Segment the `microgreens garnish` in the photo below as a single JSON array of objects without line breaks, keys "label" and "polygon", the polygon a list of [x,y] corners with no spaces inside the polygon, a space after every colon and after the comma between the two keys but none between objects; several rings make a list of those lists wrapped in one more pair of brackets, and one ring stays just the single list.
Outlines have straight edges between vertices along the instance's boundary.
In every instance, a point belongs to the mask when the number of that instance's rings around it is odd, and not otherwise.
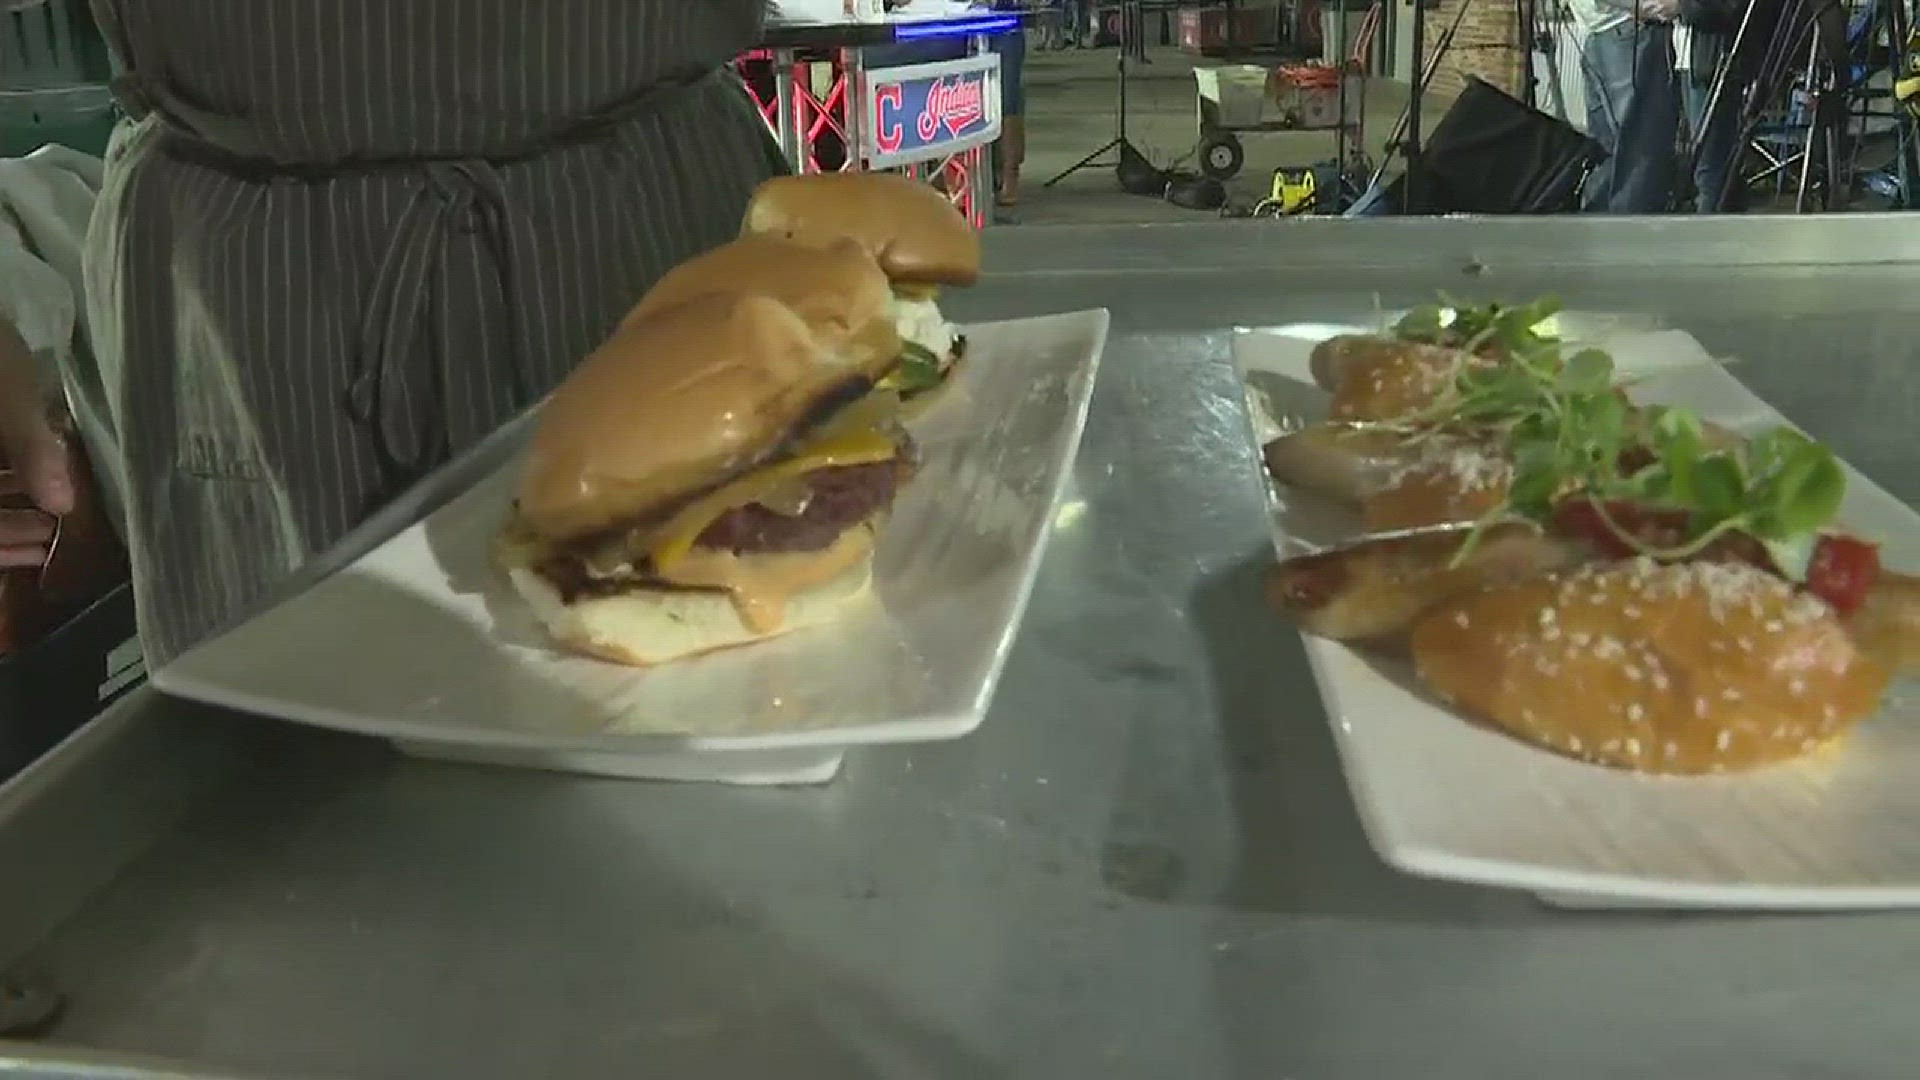
[{"label": "microgreens garnish", "polygon": [[[1558,341],[1533,331],[1556,307],[1546,302],[1519,308],[1461,309],[1443,326],[1440,308],[1422,309],[1405,317],[1394,331],[1404,338],[1441,341],[1470,349],[1491,341],[1498,349],[1498,363],[1465,365],[1436,405],[1404,421],[1412,432],[1468,427],[1496,433],[1511,451],[1514,469],[1506,501],[1475,524],[1454,561],[1464,561],[1489,525],[1516,517],[1543,523],[1565,497],[1585,498],[1617,537],[1635,550],[1657,558],[1678,559],[1696,554],[1724,535],[1740,531],[1770,545],[1790,544],[1812,535],[1835,516],[1845,493],[1845,475],[1831,451],[1795,430],[1778,428],[1732,448],[1710,447],[1698,416],[1680,407],[1634,410],[1621,394],[1613,359],[1604,352],[1589,348],[1563,358]],[[1618,501],[1679,513],[1687,522],[1682,542],[1672,547],[1655,547],[1610,517],[1607,504]],[[1642,449],[1650,462],[1627,475],[1621,469],[1623,454]]]},{"label": "microgreens garnish", "polygon": [[1490,351],[1499,356],[1529,353],[1557,343],[1556,336],[1543,329],[1561,309],[1559,301],[1549,298],[1518,306],[1507,306],[1496,303],[1478,307],[1462,305],[1443,296],[1441,304],[1416,309],[1401,318],[1391,330],[1400,339],[1462,349],[1469,352]]},{"label": "microgreens garnish", "polygon": [[1834,518],[1844,498],[1847,478],[1829,448],[1788,427],[1775,428],[1733,449],[1707,451],[1698,419],[1683,409],[1666,409],[1656,418],[1648,441],[1655,461],[1622,482],[1622,495],[1655,505],[1683,509],[1690,513],[1689,540],[1678,549],[1649,553],[1677,558],[1696,553],[1721,536],[1739,530],[1765,542],[1785,543],[1814,533]]}]

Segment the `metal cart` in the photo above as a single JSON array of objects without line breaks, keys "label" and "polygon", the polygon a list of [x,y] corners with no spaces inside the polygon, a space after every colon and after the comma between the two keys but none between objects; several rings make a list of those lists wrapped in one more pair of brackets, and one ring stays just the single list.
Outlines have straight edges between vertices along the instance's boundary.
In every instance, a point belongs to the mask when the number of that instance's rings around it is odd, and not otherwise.
[{"label": "metal cart", "polygon": [[1339,135],[1333,160],[1344,161],[1364,146],[1364,102],[1374,40],[1383,14],[1380,3],[1372,4],[1351,42],[1346,40],[1344,7],[1339,9],[1340,28],[1332,55],[1345,55],[1345,64],[1285,64],[1269,68],[1255,65],[1226,65],[1196,68],[1197,158],[1203,173],[1223,181],[1235,176],[1245,164],[1243,134],[1297,131],[1330,131]]},{"label": "metal cart", "polygon": [[[1348,137],[1357,141],[1362,133],[1365,74],[1346,73],[1344,94],[1338,70],[1320,64],[1271,68],[1252,65],[1224,65],[1194,69],[1197,85],[1198,159],[1205,174],[1221,180],[1230,179],[1243,168],[1245,156],[1242,134],[1299,131],[1337,131],[1345,127]],[[1326,72],[1324,84],[1317,76],[1312,84],[1302,80],[1306,72]]]}]

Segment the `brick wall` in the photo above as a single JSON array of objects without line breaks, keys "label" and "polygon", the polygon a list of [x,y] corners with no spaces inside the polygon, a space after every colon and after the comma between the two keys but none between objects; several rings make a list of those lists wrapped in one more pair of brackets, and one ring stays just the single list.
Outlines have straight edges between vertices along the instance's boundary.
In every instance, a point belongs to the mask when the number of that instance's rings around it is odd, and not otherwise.
[{"label": "brick wall", "polygon": [[[1449,97],[1463,89],[1467,75],[1477,76],[1507,92],[1519,97],[1525,64],[1520,46],[1516,0],[1439,0],[1425,14],[1425,35],[1429,50],[1435,47],[1458,14],[1462,3],[1470,5],[1434,79],[1432,93]],[[1411,17],[1411,10],[1402,8],[1402,17]]]}]

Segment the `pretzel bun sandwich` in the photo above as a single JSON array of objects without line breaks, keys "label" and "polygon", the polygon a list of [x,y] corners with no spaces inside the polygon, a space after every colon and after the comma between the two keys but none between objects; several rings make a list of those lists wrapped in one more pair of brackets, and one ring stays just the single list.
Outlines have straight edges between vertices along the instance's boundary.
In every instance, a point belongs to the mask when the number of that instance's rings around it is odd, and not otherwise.
[{"label": "pretzel bun sandwich", "polygon": [[897,422],[899,398],[873,389],[897,361],[898,344],[882,311],[861,288],[832,287],[824,281],[818,295],[789,289],[788,301],[754,294],[698,296],[627,321],[554,392],[540,414],[511,520],[495,545],[498,559],[548,630],[567,647],[606,659],[642,666],[760,640],[833,619],[867,591],[874,538],[913,462],[912,444]]},{"label": "pretzel bun sandwich", "polygon": [[1598,565],[1521,584],[1455,595],[1429,611],[1412,633],[1413,654],[1421,679],[1440,699],[1527,741],[1584,760],[1645,772],[1693,774],[1748,769],[1803,756],[1877,711],[1889,673],[1862,653],[1831,606],[1765,570],[1738,563],[1692,562],[1665,564],[1639,559]]},{"label": "pretzel bun sandwich", "polygon": [[890,280],[893,292],[891,315],[903,346],[902,361],[884,384],[908,397],[938,387],[965,352],[965,341],[938,308],[941,287],[971,287],[979,278],[981,256],[979,234],[943,194],[924,182],[889,173],[791,175],[768,180],[757,189],[746,212],[742,235],[777,237],[818,248],[851,239],[869,253]]},{"label": "pretzel bun sandwich", "polygon": [[1451,389],[1454,379],[1466,369],[1496,366],[1556,343],[1558,303],[1543,301],[1515,306],[1492,304],[1478,307],[1432,306],[1415,309],[1381,333],[1338,335],[1315,346],[1309,361],[1314,382],[1335,394],[1329,416],[1339,420],[1394,420],[1416,414],[1431,406]]},{"label": "pretzel bun sandwich", "polygon": [[1332,340],[1313,360],[1317,379],[1334,385],[1335,421],[1302,428],[1269,442],[1263,457],[1273,478],[1353,507],[1361,534],[1344,543],[1280,561],[1268,579],[1268,597],[1306,632],[1377,652],[1409,645],[1421,684],[1461,715],[1565,756],[1639,772],[1685,774],[1740,771],[1798,758],[1822,747],[1877,711],[1892,676],[1920,670],[1920,579],[1882,568],[1879,547],[1839,522],[1848,476],[1831,449],[1787,426],[1745,435],[1717,427],[1682,407],[1634,403],[1611,357],[1593,348],[1567,353],[1538,331],[1542,305],[1457,311],[1452,322],[1416,312],[1387,335]]}]

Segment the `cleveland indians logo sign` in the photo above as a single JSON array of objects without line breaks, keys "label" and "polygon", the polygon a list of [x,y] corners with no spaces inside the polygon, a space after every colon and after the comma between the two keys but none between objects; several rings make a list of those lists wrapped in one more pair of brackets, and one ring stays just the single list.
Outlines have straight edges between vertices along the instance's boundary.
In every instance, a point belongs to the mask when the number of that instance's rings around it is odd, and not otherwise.
[{"label": "cleveland indians logo sign", "polygon": [[977,72],[936,78],[927,82],[903,82],[878,85],[873,90],[878,121],[875,139],[879,151],[885,155],[900,152],[908,144],[908,97],[910,91],[924,91],[925,97],[911,121],[915,147],[930,146],[958,137],[962,132],[983,123],[987,117],[985,94],[987,86],[986,74]]}]

